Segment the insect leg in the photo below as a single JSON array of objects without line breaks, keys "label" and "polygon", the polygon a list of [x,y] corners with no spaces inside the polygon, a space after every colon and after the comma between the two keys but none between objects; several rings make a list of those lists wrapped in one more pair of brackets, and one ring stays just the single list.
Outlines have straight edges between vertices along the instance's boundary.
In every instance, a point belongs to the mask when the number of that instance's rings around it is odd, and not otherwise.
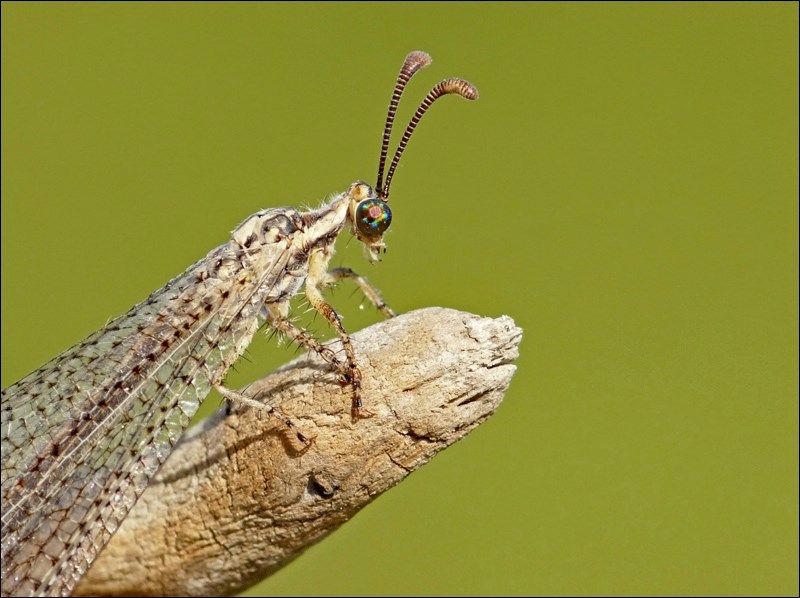
[{"label": "insect leg", "polygon": [[242,404],[260,410],[265,411],[279,420],[287,429],[290,433],[294,434],[298,441],[305,445],[301,452],[305,452],[313,443],[314,438],[309,438],[297,430],[292,420],[277,408],[269,404],[260,402],[241,393],[227,388],[221,384],[213,384],[214,389],[218,391],[223,398],[232,402]]},{"label": "insect leg", "polygon": [[[305,284],[305,295],[310,305],[328,321],[338,334],[346,355],[346,364],[343,369],[341,362],[332,354],[333,360],[329,359],[317,349],[321,356],[329,362],[334,364],[343,375],[344,381],[350,385],[352,390],[352,401],[351,414],[354,419],[369,417],[374,415],[363,408],[361,397],[361,373],[356,364],[355,353],[350,339],[341,322],[341,317],[325,299],[321,290],[328,276],[328,264],[332,255],[332,246],[323,246],[311,252],[308,263],[308,272]],[[283,312],[285,322],[295,328],[285,317],[288,310],[288,306]],[[273,313],[281,309],[274,304],[270,308]],[[378,296],[376,290],[374,294]]]},{"label": "insect leg", "polygon": [[353,388],[352,417],[368,417],[373,415],[363,409],[360,395],[361,381],[361,372],[355,365],[355,355],[349,337],[342,327],[340,318],[329,304],[323,300],[323,305],[316,302],[309,297],[309,303],[329,321],[338,332],[347,356],[347,361],[343,362],[330,347],[325,346],[321,343],[307,331],[297,326],[280,310],[270,306],[270,325],[286,337],[302,346],[319,354],[322,359],[333,366],[345,382]]},{"label": "insect leg", "polygon": [[327,272],[319,284],[320,288],[326,288],[334,285],[344,279],[352,279],[369,301],[388,318],[396,316],[396,313],[384,302],[379,291],[368,280],[351,269],[346,267],[338,267]]}]

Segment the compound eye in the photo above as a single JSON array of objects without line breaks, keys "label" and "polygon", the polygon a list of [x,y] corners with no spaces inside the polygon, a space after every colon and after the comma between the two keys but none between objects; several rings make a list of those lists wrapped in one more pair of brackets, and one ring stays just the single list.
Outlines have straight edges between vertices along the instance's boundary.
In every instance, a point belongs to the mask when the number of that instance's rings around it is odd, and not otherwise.
[{"label": "compound eye", "polygon": [[390,209],[386,202],[374,198],[365,200],[358,204],[355,214],[356,227],[360,233],[366,237],[372,238],[379,237],[387,230],[391,222],[392,214]]}]

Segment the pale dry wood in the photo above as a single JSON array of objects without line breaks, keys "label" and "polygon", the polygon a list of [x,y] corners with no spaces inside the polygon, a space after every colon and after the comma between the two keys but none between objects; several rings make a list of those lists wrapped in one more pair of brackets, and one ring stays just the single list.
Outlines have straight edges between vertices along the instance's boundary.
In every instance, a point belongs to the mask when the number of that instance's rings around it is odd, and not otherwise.
[{"label": "pale dry wood", "polygon": [[488,418],[500,404],[514,372],[522,332],[509,317],[487,318],[441,308],[427,308],[380,323],[352,336],[362,372],[365,403],[375,417],[351,422],[349,393],[315,354],[304,357],[250,386],[248,393],[258,393],[290,415],[300,431],[316,439],[308,451],[273,416],[248,408],[223,409],[186,434],[75,591],[79,595],[218,595],[239,592],[280,568],[353,516],[357,511]]}]

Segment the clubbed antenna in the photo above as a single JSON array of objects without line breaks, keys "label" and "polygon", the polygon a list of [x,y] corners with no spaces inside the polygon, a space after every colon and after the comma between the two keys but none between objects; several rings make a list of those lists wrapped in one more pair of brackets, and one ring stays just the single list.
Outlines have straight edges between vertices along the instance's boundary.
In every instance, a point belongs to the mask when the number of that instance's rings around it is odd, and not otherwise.
[{"label": "clubbed antenna", "polygon": [[[435,85],[423,100],[411,119],[403,134],[387,174],[385,187],[381,188],[381,176],[385,151],[382,155],[382,159],[377,188],[379,194],[384,201],[388,201],[389,189],[394,172],[413,132],[424,114],[439,97],[450,94],[456,94],[469,100],[475,100],[479,97],[477,88],[465,80],[457,78],[449,78]],[[388,143],[388,134],[384,139],[384,149]]]},{"label": "clubbed antenna", "polygon": [[377,190],[381,190],[383,179],[383,174],[392,128],[399,102],[405,87],[412,76],[419,70],[426,67],[431,64],[432,58],[427,53],[420,51],[415,51],[408,54],[400,71],[391,99],[384,129],[380,160],[379,165],[376,188]]}]

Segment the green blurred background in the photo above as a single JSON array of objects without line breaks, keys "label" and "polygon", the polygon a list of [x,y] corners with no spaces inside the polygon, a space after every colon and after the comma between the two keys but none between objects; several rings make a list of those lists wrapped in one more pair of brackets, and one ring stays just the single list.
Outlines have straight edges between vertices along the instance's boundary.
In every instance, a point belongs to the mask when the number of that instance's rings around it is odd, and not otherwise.
[{"label": "green blurred background", "polygon": [[[479,103],[444,98],[420,127],[395,180],[392,196],[395,218],[384,263],[369,267],[354,242],[334,259],[367,274],[399,312],[437,304],[490,316],[511,315],[525,331],[516,377],[502,407],[492,419],[251,593],[256,594],[798,594],[797,219],[798,169],[798,4],[701,4],[308,3],[298,4],[2,3],[2,386],[6,386],[130,307],[220,243],[243,218],[262,207],[314,205],[359,177],[373,182],[385,109],[397,71],[407,51],[424,48],[435,60],[410,86],[398,122],[404,123],[426,90],[444,76],[464,76],[480,88]],[[261,336],[229,382],[240,386],[294,356]],[[379,320],[346,289],[333,296],[351,331]]]}]

